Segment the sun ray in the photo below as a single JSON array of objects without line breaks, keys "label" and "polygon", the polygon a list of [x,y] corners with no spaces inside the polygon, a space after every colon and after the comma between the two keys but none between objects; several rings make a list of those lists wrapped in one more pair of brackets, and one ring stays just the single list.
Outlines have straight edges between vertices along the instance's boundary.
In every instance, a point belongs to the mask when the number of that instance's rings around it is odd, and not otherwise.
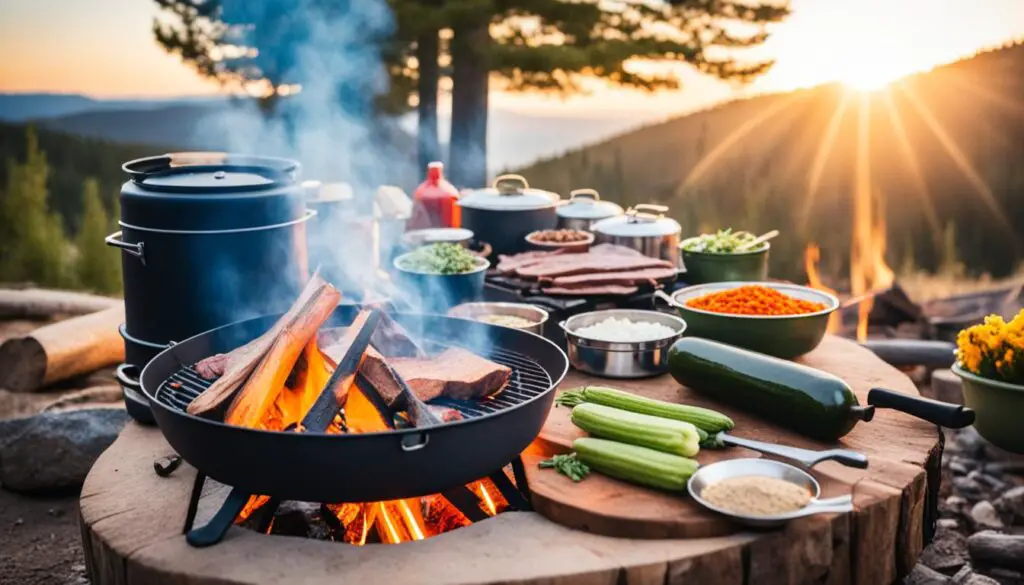
[{"label": "sun ray", "polygon": [[799,218],[799,226],[806,225],[817,193],[824,168],[835,144],[841,123],[849,104],[851,92],[844,91],[840,100],[830,119],[817,149],[808,178],[808,190],[803,202]]},{"label": "sun ray", "polygon": [[903,93],[961,172],[996,218],[1002,228],[1010,234],[1014,233],[1006,218],[1005,213],[991,190],[973,167],[971,163],[938,121],[930,110],[916,94],[912,89],[900,86],[899,90]]},{"label": "sun ray", "polygon": [[1007,110],[1015,116],[1019,118],[1024,118],[1024,105],[1002,95],[996,93],[985,87],[980,87],[975,84],[963,79],[959,72],[954,71],[955,75],[948,75],[948,81],[955,85],[959,88],[991,103]]},{"label": "sun ray", "polygon": [[741,139],[793,103],[795,98],[790,95],[779,100],[756,115],[748,119],[734,130],[692,168],[681,185],[677,190],[677,195],[697,181],[718,162],[721,157]]},{"label": "sun ray", "polygon": [[896,136],[900,151],[906,161],[912,177],[916,192],[921,202],[934,239],[938,246],[942,229],[923,174],[908,137],[902,118],[890,93],[886,91],[883,95],[885,108]]}]

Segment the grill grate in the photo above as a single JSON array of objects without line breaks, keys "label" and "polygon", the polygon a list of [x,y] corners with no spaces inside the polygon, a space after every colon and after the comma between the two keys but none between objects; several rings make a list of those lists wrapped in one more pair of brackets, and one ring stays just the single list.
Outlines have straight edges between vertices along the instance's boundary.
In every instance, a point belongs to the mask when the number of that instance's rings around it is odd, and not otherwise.
[{"label": "grill grate", "polygon": [[[456,409],[467,418],[475,418],[498,412],[518,405],[547,391],[552,385],[552,380],[546,371],[537,363],[525,355],[510,350],[497,348],[483,353],[484,357],[512,369],[512,373],[509,383],[504,390],[494,397],[481,400],[466,401],[442,398],[431,403]],[[203,379],[190,365],[178,370],[162,383],[157,392],[156,397],[161,403],[181,411],[185,410],[188,404],[211,385],[212,381]]]}]

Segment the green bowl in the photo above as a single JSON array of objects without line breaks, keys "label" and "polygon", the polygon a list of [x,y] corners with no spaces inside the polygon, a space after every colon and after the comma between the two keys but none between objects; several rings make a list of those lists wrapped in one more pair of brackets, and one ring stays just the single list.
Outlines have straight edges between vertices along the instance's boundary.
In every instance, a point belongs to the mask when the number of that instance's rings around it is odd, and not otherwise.
[{"label": "green bowl", "polygon": [[681,248],[682,261],[686,271],[682,278],[687,284],[700,284],[720,282],[751,281],[763,281],[767,279],[768,271],[768,259],[770,247],[766,241],[764,248],[756,251],[733,254],[697,252],[688,251]]},{"label": "green bowl", "polygon": [[1024,425],[1021,421],[1021,413],[1024,413],[1024,386],[984,378],[962,369],[958,363],[953,366],[952,371],[961,379],[965,405],[975,411],[975,427],[979,434],[996,446],[1011,452],[1024,454]]},{"label": "green bowl", "polygon": [[[820,344],[827,330],[829,315],[839,307],[839,301],[835,296],[812,288],[797,285],[771,282],[722,282],[685,287],[669,296],[659,292],[659,297],[675,307],[688,326],[685,335],[709,339],[786,359],[791,359],[810,352]],[[686,302],[698,296],[732,289],[745,285],[758,285],[774,289],[792,297],[825,304],[826,308],[818,312],[798,315],[768,316],[743,315],[711,312],[686,306]]]}]

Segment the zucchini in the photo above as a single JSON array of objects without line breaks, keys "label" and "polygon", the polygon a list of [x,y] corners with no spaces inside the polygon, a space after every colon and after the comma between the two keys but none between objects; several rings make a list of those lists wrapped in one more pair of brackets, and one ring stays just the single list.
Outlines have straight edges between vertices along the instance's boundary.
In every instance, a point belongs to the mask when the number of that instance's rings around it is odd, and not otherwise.
[{"label": "zucchini", "polygon": [[585,437],[577,439],[572,443],[578,459],[591,468],[611,477],[646,486],[677,492],[685,491],[688,479],[695,473],[699,466],[695,460],[642,447],[598,438]]},{"label": "zucchini", "polygon": [[728,416],[709,409],[648,398],[613,388],[598,386],[586,386],[579,390],[582,400],[586,402],[599,404],[643,414],[687,422],[712,434],[733,429],[735,424]]},{"label": "zucchini", "polygon": [[669,371],[676,381],[704,395],[752,413],[786,428],[819,440],[833,441],[847,434],[859,420],[870,420],[873,407],[861,407],[856,396],[843,380],[831,374],[799,364],[704,339],[691,337],[678,340],[670,349],[668,357]]},{"label": "zucchini", "polygon": [[572,408],[571,419],[574,424],[593,436],[641,446],[685,457],[692,457],[699,452],[700,436],[695,426],[690,423],[631,412],[598,404],[584,403]]}]

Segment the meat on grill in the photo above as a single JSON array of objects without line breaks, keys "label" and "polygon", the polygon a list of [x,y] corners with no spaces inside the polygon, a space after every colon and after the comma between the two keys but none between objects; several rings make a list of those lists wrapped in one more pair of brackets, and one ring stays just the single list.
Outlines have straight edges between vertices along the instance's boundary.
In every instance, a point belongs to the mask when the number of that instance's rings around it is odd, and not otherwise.
[{"label": "meat on grill", "polygon": [[603,255],[592,253],[568,255],[516,270],[520,276],[533,279],[547,278],[601,272],[618,272],[651,268],[673,268],[672,264],[664,260],[646,257],[619,255]]},{"label": "meat on grill", "polygon": [[512,369],[493,362],[462,348],[450,348],[428,359],[408,358],[389,358],[388,362],[418,397],[425,402],[441,397],[467,400],[478,399],[498,393],[507,385],[511,377]]}]

